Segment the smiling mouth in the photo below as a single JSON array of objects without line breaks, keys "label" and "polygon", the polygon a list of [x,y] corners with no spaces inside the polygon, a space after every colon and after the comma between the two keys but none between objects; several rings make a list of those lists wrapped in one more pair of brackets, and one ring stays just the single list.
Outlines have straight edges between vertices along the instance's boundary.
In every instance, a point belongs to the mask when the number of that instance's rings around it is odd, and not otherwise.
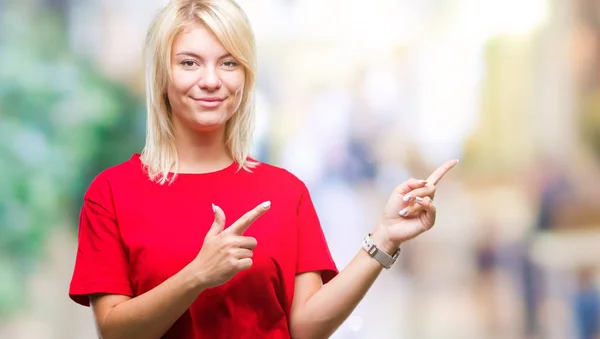
[{"label": "smiling mouth", "polygon": [[201,106],[207,108],[214,108],[219,106],[225,99],[226,98],[221,98],[212,97],[208,98],[193,98],[194,101]]}]

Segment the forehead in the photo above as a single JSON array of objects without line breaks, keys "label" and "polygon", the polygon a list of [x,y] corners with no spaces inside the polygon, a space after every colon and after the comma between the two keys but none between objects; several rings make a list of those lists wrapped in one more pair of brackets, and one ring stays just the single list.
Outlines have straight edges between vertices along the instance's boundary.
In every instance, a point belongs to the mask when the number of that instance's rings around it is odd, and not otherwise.
[{"label": "forehead", "polygon": [[175,38],[172,48],[172,53],[175,55],[182,52],[189,52],[208,57],[213,56],[220,56],[228,52],[227,51],[214,34],[214,33],[203,24],[201,23],[195,22],[187,24],[184,28]]}]

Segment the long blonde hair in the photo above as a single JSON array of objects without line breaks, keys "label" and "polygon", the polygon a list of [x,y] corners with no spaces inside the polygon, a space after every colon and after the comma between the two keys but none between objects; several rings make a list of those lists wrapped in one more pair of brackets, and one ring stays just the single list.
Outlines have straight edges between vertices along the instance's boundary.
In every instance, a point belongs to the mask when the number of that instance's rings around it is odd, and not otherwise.
[{"label": "long blonde hair", "polygon": [[166,97],[167,87],[171,78],[171,53],[174,40],[189,23],[200,22],[213,32],[224,47],[245,69],[245,79],[244,90],[240,106],[227,123],[225,137],[227,150],[240,169],[249,170],[258,164],[247,159],[254,129],[255,113],[254,94],[256,83],[256,62],[255,39],[248,19],[239,5],[232,0],[171,0],[155,17],[146,36],[145,46],[147,113],[146,143],[142,153],[142,159],[150,179],[161,184],[171,183],[176,175],[169,176],[170,172],[177,172],[178,160],[173,126],[169,104]]}]

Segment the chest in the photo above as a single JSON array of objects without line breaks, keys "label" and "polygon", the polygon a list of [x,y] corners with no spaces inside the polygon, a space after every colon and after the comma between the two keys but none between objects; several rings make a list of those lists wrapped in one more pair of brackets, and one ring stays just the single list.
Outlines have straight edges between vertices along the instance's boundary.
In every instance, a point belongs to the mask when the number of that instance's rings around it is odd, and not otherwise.
[{"label": "chest", "polygon": [[268,200],[272,202],[272,208],[251,225],[244,235],[256,238],[258,243],[254,253],[254,264],[251,269],[240,274],[223,288],[230,288],[241,285],[248,287],[255,286],[278,288],[282,269],[295,265],[297,236],[296,227],[296,203],[288,200],[285,195],[266,187],[247,192],[236,189],[235,185],[207,186],[201,187],[193,187],[189,186],[140,188],[139,199],[127,201],[115,201],[119,228],[129,260],[129,270],[131,282],[135,291],[140,294],[150,290],[181,270],[195,258],[201,249],[205,237],[214,220],[212,208],[213,203],[221,207],[226,215],[226,228],[258,204]]}]

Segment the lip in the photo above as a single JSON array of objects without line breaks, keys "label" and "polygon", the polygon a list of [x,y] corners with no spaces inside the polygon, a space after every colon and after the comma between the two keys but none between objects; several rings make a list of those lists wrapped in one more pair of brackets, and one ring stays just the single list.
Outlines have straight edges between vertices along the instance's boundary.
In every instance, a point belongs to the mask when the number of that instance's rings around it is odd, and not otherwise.
[{"label": "lip", "polygon": [[207,108],[213,108],[217,107],[225,100],[224,98],[216,97],[204,97],[200,98],[193,98],[193,100],[201,106]]}]

